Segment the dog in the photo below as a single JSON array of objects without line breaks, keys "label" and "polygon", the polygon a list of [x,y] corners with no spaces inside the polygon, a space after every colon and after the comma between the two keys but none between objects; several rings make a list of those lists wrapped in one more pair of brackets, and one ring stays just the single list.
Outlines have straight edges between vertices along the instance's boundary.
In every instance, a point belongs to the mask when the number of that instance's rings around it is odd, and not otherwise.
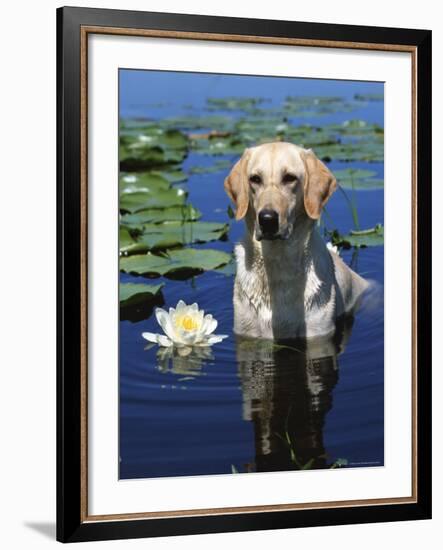
[{"label": "dog", "polygon": [[317,222],[325,205],[337,186],[335,177],[311,150],[287,142],[274,142],[247,148],[224,181],[225,190],[235,206],[235,219],[245,221],[246,233],[243,239],[234,247],[237,267],[233,293],[234,313],[234,331],[237,335],[274,340],[317,337],[333,333],[338,319],[347,314],[352,314],[369,283],[346,265],[338,254],[328,248],[317,230]]}]

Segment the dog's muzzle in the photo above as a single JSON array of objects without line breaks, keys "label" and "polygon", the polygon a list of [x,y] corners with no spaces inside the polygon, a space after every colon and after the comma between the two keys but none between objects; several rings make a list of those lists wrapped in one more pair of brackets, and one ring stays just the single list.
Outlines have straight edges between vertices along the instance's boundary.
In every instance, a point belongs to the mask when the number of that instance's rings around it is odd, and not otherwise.
[{"label": "dog's muzzle", "polygon": [[278,213],[274,210],[270,209],[264,209],[259,212],[258,217],[259,233],[257,236],[258,240],[265,239],[274,239],[279,237],[278,233],[279,231],[279,217]]}]

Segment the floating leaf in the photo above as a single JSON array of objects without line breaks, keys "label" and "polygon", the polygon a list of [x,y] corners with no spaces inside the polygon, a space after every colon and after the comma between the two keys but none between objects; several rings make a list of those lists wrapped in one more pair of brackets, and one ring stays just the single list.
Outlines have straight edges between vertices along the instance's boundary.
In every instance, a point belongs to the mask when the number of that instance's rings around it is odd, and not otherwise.
[{"label": "floating leaf", "polygon": [[194,166],[189,169],[190,174],[200,174],[215,173],[223,171],[230,167],[233,164],[228,160],[219,160],[207,166]]},{"label": "floating leaf", "polygon": [[357,161],[370,162],[383,162],[384,158],[384,150],[383,143],[377,144],[379,143],[347,143],[343,144],[321,145],[315,147],[315,152],[318,157],[326,162],[334,161],[359,162]]},{"label": "floating leaf", "polygon": [[232,259],[229,263],[223,266],[216,269],[217,273],[221,273],[226,276],[232,276],[236,274],[236,262]]},{"label": "floating leaf", "polygon": [[120,252],[124,249],[129,247],[133,245],[135,242],[131,235],[129,230],[127,228],[123,227],[120,226],[119,231],[119,244]]},{"label": "floating leaf", "polygon": [[164,285],[162,284],[155,285],[126,283],[120,283],[120,321],[124,321],[137,322],[148,319],[152,314],[155,307],[164,305],[164,298],[161,289]]},{"label": "floating leaf", "polygon": [[383,101],[384,99],[384,94],[382,93],[376,93],[358,94],[358,93],[354,95],[354,98],[359,101]]},{"label": "floating leaf", "polygon": [[181,170],[170,170],[166,171],[154,171],[150,172],[154,175],[156,175],[160,176],[166,180],[170,183],[177,183],[186,181],[188,178],[187,174],[185,173]]},{"label": "floating leaf", "polygon": [[245,143],[240,138],[240,136],[216,136],[205,139],[201,139],[192,141],[191,144],[194,150],[199,153],[209,155],[234,155],[241,154],[245,147]]},{"label": "floating leaf", "polygon": [[375,178],[376,172],[368,170],[349,168],[350,169],[336,170],[335,169],[334,174],[341,187],[347,189],[369,190],[382,188],[384,184],[383,180]]},{"label": "floating leaf", "polygon": [[362,248],[370,246],[381,246],[384,242],[384,229],[381,224],[377,224],[375,227],[363,230],[352,230],[348,235],[342,235],[335,231],[331,234],[331,244],[345,248],[349,248],[353,247],[358,248]]},{"label": "floating leaf", "polygon": [[142,231],[144,225],[150,223],[161,223],[167,221],[197,221],[201,216],[201,212],[190,204],[185,204],[187,205],[165,208],[156,208],[143,210],[133,214],[126,214],[121,217],[120,222],[122,225],[133,226],[137,226]]},{"label": "floating leaf", "polygon": [[234,111],[241,110],[248,110],[258,105],[265,100],[261,98],[251,97],[225,97],[223,98],[208,98],[207,100],[208,108],[214,110]]},{"label": "floating leaf", "polygon": [[228,263],[231,259],[231,255],[218,250],[185,248],[186,249],[173,250],[169,251],[167,255],[160,256],[149,253],[145,255],[136,255],[123,258],[120,259],[120,269],[125,272],[153,276],[170,275],[184,275],[191,276],[193,273],[213,270]]},{"label": "floating leaf", "polygon": [[120,283],[119,288],[120,307],[131,307],[143,302],[149,301],[154,296],[160,292],[164,284],[151,285],[147,284],[124,283]]},{"label": "floating leaf", "polygon": [[133,213],[152,208],[165,208],[184,205],[187,194],[182,188],[172,188],[165,191],[161,191],[152,193],[147,191],[141,192],[127,193],[122,195],[120,199],[120,211]]},{"label": "floating leaf", "polygon": [[165,128],[178,128],[184,130],[196,130],[203,129],[208,130],[210,129],[220,131],[225,131],[231,129],[233,125],[233,119],[229,117],[212,115],[208,116],[202,116],[198,115],[194,116],[182,116],[164,119],[158,122]]},{"label": "floating leaf", "polygon": [[221,238],[227,234],[229,228],[228,224],[204,222],[168,222],[161,224],[146,224],[143,229],[143,234],[136,237],[134,241],[127,246],[119,249],[126,254],[138,254],[153,250],[172,248],[189,244],[202,243],[217,240]]},{"label": "floating leaf", "polygon": [[170,182],[161,175],[148,172],[144,173],[122,173],[120,176],[120,194],[139,192],[149,192],[154,193],[167,190],[170,186]]},{"label": "floating leaf", "polygon": [[377,173],[371,170],[351,168],[347,168],[340,170],[335,170],[334,173],[337,179],[341,180],[346,179],[366,179],[375,175]]},{"label": "floating leaf", "polygon": [[339,131],[346,134],[351,135],[355,135],[371,133],[383,133],[383,128],[378,125],[374,123],[370,123],[364,120],[356,119],[351,119],[343,122],[341,126],[333,126]]},{"label": "floating leaf", "polygon": [[136,128],[121,133],[120,140],[120,149],[119,156],[121,169],[131,171],[151,168],[169,164],[174,164],[182,162],[187,155],[188,145],[188,138],[181,132],[177,130],[165,130],[157,125]]}]

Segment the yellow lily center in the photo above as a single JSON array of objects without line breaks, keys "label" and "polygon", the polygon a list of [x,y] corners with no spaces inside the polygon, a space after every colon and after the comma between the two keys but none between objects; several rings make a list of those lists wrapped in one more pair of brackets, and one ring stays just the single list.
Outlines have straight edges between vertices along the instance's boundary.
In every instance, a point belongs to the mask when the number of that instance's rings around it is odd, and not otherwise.
[{"label": "yellow lily center", "polygon": [[192,317],[188,315],[184,315],[184,316],[176,318],[176,319],[175,323],[178,328],[182,328],[187,331],[195,330],[199,328],[199,323]]}]

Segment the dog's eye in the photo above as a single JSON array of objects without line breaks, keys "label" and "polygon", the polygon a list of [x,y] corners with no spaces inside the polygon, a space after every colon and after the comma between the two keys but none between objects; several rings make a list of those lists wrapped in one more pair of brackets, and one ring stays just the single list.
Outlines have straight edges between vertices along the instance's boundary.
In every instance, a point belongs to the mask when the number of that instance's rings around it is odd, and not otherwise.
[{"label": "dog's eye", "polygon": [[262,180],[260,176],[258,175],[251,175],[249,179],[249,180],[251,183],[260,184],[262,183]]},{"label": "dog's eye", "polygon": [[283,177],[282,181],[284,184],[288,184],[296,182],[298,178],[297,177],[297,176],[291,173],[286,173]]}]

